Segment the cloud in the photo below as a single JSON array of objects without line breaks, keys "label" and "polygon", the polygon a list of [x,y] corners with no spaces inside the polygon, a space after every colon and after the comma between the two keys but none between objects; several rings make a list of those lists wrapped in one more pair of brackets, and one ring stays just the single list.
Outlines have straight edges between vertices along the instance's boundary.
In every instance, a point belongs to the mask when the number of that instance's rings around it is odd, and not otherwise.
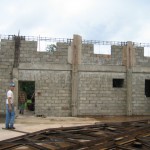
[{"label": "cloud", "polygon": [[19,30],[22,35],[36,36],[40,35],[42,36],[59,37],[72,38],[73,34],[77,34],[82,35],[83,39],[94,40],[106,40],[125,41],[129,40],[134,41],[149,41],[149,33],[150,35],[149,27],[150,21],[149,14],[150,0],[125,0],[127,1],[119,0],[81,0],[62,0],[64,1],[56,0],[7,0],[1,0],[0,5],[1,12],[0,17],[1,23],[0,30],[0,34],[17,34]]}]

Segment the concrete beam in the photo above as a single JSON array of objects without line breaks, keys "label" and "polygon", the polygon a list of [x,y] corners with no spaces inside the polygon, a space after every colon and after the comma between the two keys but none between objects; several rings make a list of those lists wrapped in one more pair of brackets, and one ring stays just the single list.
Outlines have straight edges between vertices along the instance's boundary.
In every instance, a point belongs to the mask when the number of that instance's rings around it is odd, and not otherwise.
[{"label": "concrete beam", "polygon": [[99,66],[94,64],[94,65],[83,64],[78,66],[78,70],[80,71],[87,72],[85,71],[90,72],[118,72],[121,73],[119,72],[126,73],[126,67],[124,66],[105,66],[99,65]]},{"label": "concrete beam", "polygon": [[133,67],[132,70],[133,73],[150,73],[150,68],[149,67],[145,67],[141,66],[143,67]]},{"label": "concrete beam", "polygon": [[63,64],[48,64],[44,63],[46,64],[40,63],[35,63],[37,64],[29,63],[20,63],[19,68],[19,70],[56,70],[67,71],[71,71],[71,65],[65,64],[67,65]]}]

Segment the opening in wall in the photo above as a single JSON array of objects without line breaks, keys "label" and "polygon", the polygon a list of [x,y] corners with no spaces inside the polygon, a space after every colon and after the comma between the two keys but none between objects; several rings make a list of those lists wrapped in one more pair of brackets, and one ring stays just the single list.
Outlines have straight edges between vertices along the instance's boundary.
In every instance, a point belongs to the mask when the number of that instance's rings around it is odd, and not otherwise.
[{"label": "opening in wall", "polygon": [[145,82],[145,95],[146,97],[150,97],[150,80],[148,79],[146,79]]},{"label": "opening in wall", "polygon": [[57,45],[56,47],[56,42],[47,41],[45,40],[40,40],[39,38],[37,48],[38,53],[39,52],[49,52],[54,53],[52,52],[56,51]]},{"label": "opening in wall", "polygon": [[113,79],[113,87],[116,88],[122,88],[124,84],[124,79]]},{"label": "opening in wall", "polygon": [[150,47],[144,47],[144,56],[146,57],[150,57]]},{"label": "opening in wall", "polygon": [[94,44],[94,54],[100,54],[111,55],[111,45],[100,45]]},{"label": "opening in wall", "polygon": [[33,114],[32,112],[34,112],[35,108],[35,82],[33,81],[19,81],[18,88],[18,106],[19,112],[20,114],[24,114],[24,110],[26,113]]}]

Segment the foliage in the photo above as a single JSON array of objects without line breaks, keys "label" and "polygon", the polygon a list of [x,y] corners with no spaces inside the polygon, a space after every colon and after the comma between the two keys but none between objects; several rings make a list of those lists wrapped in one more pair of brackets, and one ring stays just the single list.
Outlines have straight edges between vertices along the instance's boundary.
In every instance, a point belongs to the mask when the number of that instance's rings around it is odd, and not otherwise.
[{"label": "foliage", "polygon": [[25,82],[21,82],[20,85],[21,83],[21,89],[27,93],[27,98],[30,99],[31,99],[32,96],[35,91],[35,82],[29,81]]},{"label": "foliage", "polygon": [[48,52],[52,52],[56,51],[56,47],[57,48],[55,44],[50,44],[52,45],[47,45],[46,50]]}]

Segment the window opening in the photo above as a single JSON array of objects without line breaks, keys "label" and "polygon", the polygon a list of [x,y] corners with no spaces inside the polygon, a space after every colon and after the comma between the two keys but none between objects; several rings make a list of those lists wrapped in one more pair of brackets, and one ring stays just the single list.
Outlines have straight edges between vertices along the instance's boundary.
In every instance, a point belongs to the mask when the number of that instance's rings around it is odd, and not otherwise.
[{"label": "window opening", "polygon": [[113,79],[113,87],[115,88],[119,88],[123,87],[124,81],[124,79]]},{"label": "window opening", "polygon": [[146,79],[145,82],[145,95],[146,97],[150,97],[150,80]]}]

